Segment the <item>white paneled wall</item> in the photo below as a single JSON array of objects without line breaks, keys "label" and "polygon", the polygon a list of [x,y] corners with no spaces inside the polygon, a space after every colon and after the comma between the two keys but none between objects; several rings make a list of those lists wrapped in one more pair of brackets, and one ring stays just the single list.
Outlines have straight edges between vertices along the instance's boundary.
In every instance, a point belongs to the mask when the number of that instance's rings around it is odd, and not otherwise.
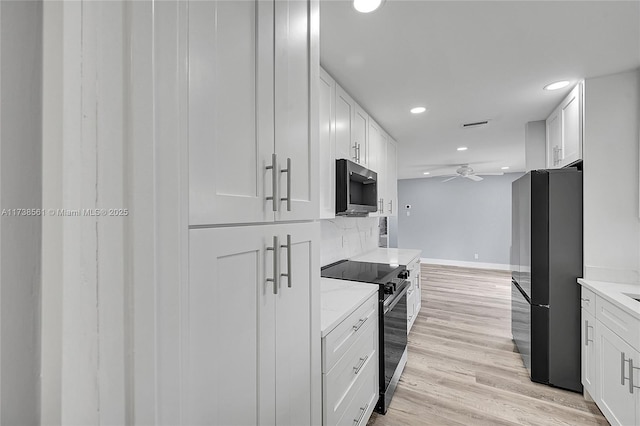
[{"label": "white paneled wall", "polygon": [[336,261],[354,256],[366,251],[377,248],[379,236],[378,218],[374,217],[355,218],[349,217],[336,217],[335,219],[321,220],[321,235],[322,239],[321,250],[321,265],[325,265]]}]

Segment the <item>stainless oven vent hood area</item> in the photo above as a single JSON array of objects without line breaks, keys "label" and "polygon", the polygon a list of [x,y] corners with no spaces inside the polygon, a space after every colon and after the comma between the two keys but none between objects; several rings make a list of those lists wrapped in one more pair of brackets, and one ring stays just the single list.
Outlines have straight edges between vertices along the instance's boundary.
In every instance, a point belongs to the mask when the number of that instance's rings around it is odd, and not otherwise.
[{"label": "stainless oven vent hood area", "polygon": [[378,210],[377,184],[377,173],[347,159],[338,159],[336,162],[336,215],[345,216],[355,216],[360,217],[367,216],[369,212],[374,212]]}]

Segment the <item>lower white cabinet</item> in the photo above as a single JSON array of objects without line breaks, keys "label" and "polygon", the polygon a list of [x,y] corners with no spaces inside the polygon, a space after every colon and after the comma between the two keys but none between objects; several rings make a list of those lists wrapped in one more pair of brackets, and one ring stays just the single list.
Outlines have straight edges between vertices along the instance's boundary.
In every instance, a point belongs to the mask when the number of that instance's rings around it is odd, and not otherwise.
[{"label": "lower white cabinet", "polygon": [[376,292],[322,339],[323,367],[323,425],[362,426],[366,424],[377,402],[379,394],[378,379],[378,296]]},{"label": "lower white cabinet", "polygon": [[[596,291],[596,286],[591,289],[583,287],[581,299],[582,329],[582,383],[585,389],[592,397],[608,421],[613,425],[640,425],[640,318],[630,314],[627,308],[623,309],[619,302],[613,303],[616,298],[610,287],[605,286]],[[630,303],[632,299],[623,295]],[[617,295],[624,294],[624,291],[619,291]],[[630,290],[636,295],[637,290]],[[600,291],[607,296],[602,296]]]},{"label": "lower white cabinet", "polygon": [[590,395],[595,396],[595,384],[596,366],[595,362],[596,358],[595,339],[595,328],[596,324],[595,317],[589,313],[586,309],[582,309],[581,340],[582,347],[581,354],[582,382],[585,389]]},{"label": "lower white cabinet", "polygon": [[420,270],[420,257],[414,259],[406,266],[409,273],[410,288],[407,293],[407,334],[410,331],[421,309],[421,293]]},{"label": "lower white cabinet", "polygon": [[181,303],[186,314],[181,320],[182,341],[175,343],[181,345],[183,357],[183,403],[185,424],[263,425],[320,424],[321,384],[320,355],[319,293],[320,267],[319,263],[319,223],[302,223],[202,229],[190,229],[189,234],[189,283]]},{"label": "lower white cabinet", "polygon": [[[626,342],[601,322],[596,320],[596,335],[597,367],[595,380],[596,384],[596,402],[603,413],[610,423],[622,425],[637,425],[640,421],[640,387],[638,369],[640,365],[640,354]],[[632,374],[633,379],[629,380]]]}]

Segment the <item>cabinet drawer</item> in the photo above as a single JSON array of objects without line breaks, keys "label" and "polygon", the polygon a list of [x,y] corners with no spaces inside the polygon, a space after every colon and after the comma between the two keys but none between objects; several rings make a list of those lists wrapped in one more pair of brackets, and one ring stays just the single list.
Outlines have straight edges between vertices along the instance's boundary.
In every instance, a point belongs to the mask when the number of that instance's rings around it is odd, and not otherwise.
[{"label": "cabinet drawer", "polygon": [[640,348],[640,321],[608,301],[598,296],[596,300],[595,308],[596,312],[595,317],[599,321],[637,350]]},{"label": "cabinet drawer", "polygon": [[[354,405],[364,406],[363,396],[357,397],[363,385],[378,391],[378,368],[377,335],[375,326],[369,325],[365,333],[360,337],[356,343],[328,374],[324,374],[324,418],[327,425],[336,425],[347,413],[348,409]],[[352,414],[357,417],[357,412]],[[350,424],[354,423],[352,418]]]},{"label": "cabinet drawer", "polygon": [[581,307],[587,311],[587,312],[593,316],[595,315],[596,296],[594,292],[583,286],[581,288]]},{"label": "cabinet drawer", "polygon": [[420,260],[418,257],[407,264],[406,269],[409,271],[411,271],[411,276],[413,276],[415,272],[419,273],[420,265]]},{"label": "cabinet drawer", "polygon": [[339,426],[362,426],[366,425],[371,414],[377,402],[379,395],[379,390],[376,371],[375,373],[373,364],[367,368],[371,371],[366,371],[362,377],[354,387],[353,398],[345,398],[348,404],[341,419],[336,423],[327,423],[327,425],[331,425],[335,424]]},{"label": "cabinet drawer", "polygon": [[371,323],[377,323],[378,319],[377,311],[378,301],[378,295],[377,293],[372,296],[343,321],[322,340],[323,356],[323,363],[322,370],[325,374],[330,371],[336,363],[345,353]]}]

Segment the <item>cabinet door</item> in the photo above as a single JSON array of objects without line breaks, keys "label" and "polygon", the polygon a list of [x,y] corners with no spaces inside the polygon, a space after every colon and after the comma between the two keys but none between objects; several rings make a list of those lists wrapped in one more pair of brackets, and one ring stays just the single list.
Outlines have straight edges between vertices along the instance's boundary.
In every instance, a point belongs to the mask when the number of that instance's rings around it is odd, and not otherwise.
[{"label": "cabinet door", "polygon": [[[276,302],[276,352],[275,359],[276,389],[276,425],[307,425],[319,423],[319,419],[312,417],[312,406],[319,403],[321,398],[320,381],[321,374],[320,365],[321,342],[319,320],[319,290],[320,283],[319,246],[319,223],[313,223],[285,225],[278,227],[281,240],[282,249],[280,272],[282,276]],[[286,240],[289,234],[290,241]]]},{"label": "cabinet door", "polygon": [[582,308],[581,341],[581,353],[582,383],[585,389],[594,399],[595,395],[595,380],[596,368],[595,359],[596,355],[595,342],[595,319],[590,313],[583,309]]},{"label": "cabinet door", "polygon": [[583,84],[579,83],[570,93],[561,104],[560,109],[562,133],[562,144],[559,159],[559,166],[564,167],[582,158],[582,145],[583,115],[582,100]]},{"label": "cabinet door", "polygon": [[[595,344],[596,350],[596,403],[611,424],[630,425],[638,424],[636,420],[636,408],[640,401],[640,389],[629,389],[629,363],[625,361],[632,357],[634,365],[640,365],[640,355],[628,344],[599,321],[596,321],[596,340]],[[636,383],[639,376],[635,369],[634,382]]]},{"label": "cabinet door", "polygon": [[319,158],[320,164],[319,170],[320,176],[320,219],[335,218],[335,187],[336,131],[335,104],[336,85],[334,80],[322,69],[320,69],[319,88],[319,131],[319,148],[320,154]]},{"label": "cabinet door", "polygon": [[211,229],[193,229],[189,231],[189,283],[183,294],[181,324],[183,364],[183,402],[184,424],[218,424],[223,425],[273,424],[275,420],[275,315],[276,297],[273,293],[273,285],[265,280],[274,274],[273,252],[265,249],[273,244],[274,226],[248,226]]},{"label": "cabinet door", "polygon": [[355,103],[351,97],[345,92],[343,88],[336,84],[335,114],[336,114],[335,128],[336,152],[336,158],[342,158],[357,162],[357,145],[354,144],[352,134],[355,130],[354,126],[355,110]]},{"label": "cabinet door", "polygon": [[[300,220],[315,219],[319,217],[318,200],[319,185],[318,162],[318,142],[317,127],[312,126],[312,122],[317,126],[317,108],[311,108],[312,93],[317,96],[316,91],[317,83],[315,79],[311,84],[311,74],[316,79],[320,61],[310,48],[317,45],[317,33],[312,33],[310,25],[309,1],[277,0],[275,4],[275,152],[277,156],[277,168],[276,172],[279,183],[280,201],[276,220]],[[283,200],[283,198],[290,198],[290,204]]]},{"label": "cabinet door", "polygon": [[353,125],[351,133],[352,139],[351,145],[357,147],[357,162],[365,167],[368,167],[369,159],[369,146],[368,123],[368,114],[357,104],[355,104],[354,111]]},{"label": "cabinet door", "polygon": [[389,138],[387,145],[386,156],[387,163],[386,172],[386,186],[387,184],[386,199],[387,197],[385,208],[388,216],[397,216],[398,209],[397,192],[397,144],[395,140]]},{"label": "cabinet door", "polygon": [[370,217],[380,216],[383,212],[383,199],[384,195],[383,174],[380,170],[379,164],[382,157],[382,146],[383,142],[382,131],[376,122],[370,117],[368,117],[368,164],[366,166],[377,173],[377,198],[378,202],[376,211],[369,214]]},{"label": "cabinet door", "polygon": [[218,1],[214,2],[191,2],[189,6],[188,52],[189,140],[189,224],[195,225],[273,221],[272,202],[265,199],[271,194],[271,171],[264,168],[270,163],[274,145],[273,110],[273,2],[251,1],[236,2]]},{"label": "cabinet door", "polygon": [[561,122],[560,109],[556,108],[552,114],[546,119],[546,140],[547,162],[547,168],[559,168],[559,161],[560,157],[562,133],[561,132]]}]

